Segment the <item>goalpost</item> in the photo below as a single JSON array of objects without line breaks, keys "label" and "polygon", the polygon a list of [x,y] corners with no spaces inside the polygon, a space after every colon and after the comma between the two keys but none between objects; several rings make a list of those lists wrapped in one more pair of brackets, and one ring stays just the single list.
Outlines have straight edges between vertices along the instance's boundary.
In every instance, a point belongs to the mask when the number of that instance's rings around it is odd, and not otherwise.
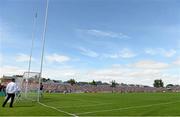
[{"label": "goalpost", "polygon": [[18,78],[17,77],[16,82],[20,90],[19,94],[17,95],[20,96],[16,98],[19,98],[21,100],[27,100],[36,101],[40,100],[37,98],[41,98],[39,97],[40,93],[39,95],[40,91],[39,86],[40,73],[36,72],[24,72],[23,76],[22,78]]},{"label": "goalpost", "polygon": [[[42,48],[41,59],[40,72],[31,72],[31,65],[32,53],[34,45],[34,32],[33,30],[32,37],[32,43],[31,48],[29,61],[28,72],[26,72],[23,74],[23,78],[18,78],[16,82],[18,83],[21,93],[21,99],[26,98],[24,99],[28,99],[39,102],[41,97],[40,85],[41,81],[43,65],[44,54],[45,44],[45,37],[47,24],[48,10],[49,0],[47,0],[46,5],[45,19],[44,24],[44,28],[42,38]],[[36,13],[33,23],[33,28],[34,28],[36,23],[35,22],[37,17],[37,13]]]}]

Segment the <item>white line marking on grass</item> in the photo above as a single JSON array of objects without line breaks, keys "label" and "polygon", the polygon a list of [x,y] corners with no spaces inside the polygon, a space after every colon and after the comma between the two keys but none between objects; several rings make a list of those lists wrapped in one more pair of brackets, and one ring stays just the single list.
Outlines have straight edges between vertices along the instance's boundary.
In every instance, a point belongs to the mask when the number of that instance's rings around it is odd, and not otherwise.
[{"label": "white line marking on grass", "polygon": [[79,117],[74,114],[61,110],[52,106],[49,106],[40,102],[38,102],[39,104],[45,107],[46,107],[56,110],[56,111],[64,113],[71,116],[77,117]]},{"label": "white line marking on grass", "polygon": [[138,106],[126,107],[122,108],[110,109],[105,110],[93,111],[80,113],[76,113],[76,115],[80,115],[89,114],[101,112],[105,112],[117,110],[124,110],[131,109],[142,108],[154,106],[161,105],[173,104],[174,103],[180,102],[180,101],[175,101],[177,102],[169,102],[156,104],[146,105]]}]

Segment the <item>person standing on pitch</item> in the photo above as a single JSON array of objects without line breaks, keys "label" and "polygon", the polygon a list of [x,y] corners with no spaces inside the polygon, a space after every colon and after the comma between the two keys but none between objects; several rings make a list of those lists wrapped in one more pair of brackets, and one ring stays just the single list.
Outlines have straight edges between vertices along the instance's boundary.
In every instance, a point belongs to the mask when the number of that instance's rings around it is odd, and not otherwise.
[{"label": "person standing on pitch", "polygon": [[15,84],[15,79],[11,79],[13,80],[9,83],[8,84],[6,88],[7,97],[4,102],[2,106],[3,107],[5,107],[6,104],[11,97],[10,107],[13,107],[14,97],[15,99],[15,94],[18,90],[18,87],[16,83]]},{"label": "person standing on pitch", "polygon": [[42,83],[40,83],[40,94],[42,98],[43,96],[43,87],[44,87]]}]

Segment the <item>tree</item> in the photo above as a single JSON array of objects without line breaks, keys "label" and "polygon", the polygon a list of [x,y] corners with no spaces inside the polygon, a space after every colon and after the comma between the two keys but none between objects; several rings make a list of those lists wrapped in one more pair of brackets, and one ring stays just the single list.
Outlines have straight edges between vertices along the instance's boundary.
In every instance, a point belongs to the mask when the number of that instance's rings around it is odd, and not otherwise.
[{"label": "tree", "polygon": [[111,86],[109,87],[112,87],[112,93],[113,93],[115,88],[117,84],[115,80],[112,80],[111,82]]},{"label": "tree", "polygon": [[48,78],[42,78],[42,80],[41,78],[42,82],[47,82],[51,80]]},{"label": "tree", "polygon": [[96,81],[97,86],[98,85],[102,85],[102,81]]},{"label": "tree", "polygon": [[89,84],[96,86],[97,86],[96,80],[95,82],[94,80]]},{"label": "tree", "polygon": [[154,85],[153,83],[154,87],[159,88],[159,87],[163,87],[164,85],[163,81],[160,79],[156,79],[158,80],[154,80]]},{"label": "tree", "polygon": [[73,79],[71,79],[66,82],[69,83],[73,86],[75,83],[76,85],[76,81]]},{"label": "tree", "polygon": [[173,84],[168,84],[167,83],[166,88],[170,88],[174,86]]},{"label": "tree", "polygon": [[97,83],[94,79],[93,81],[89,83],[89,84],[93,85],[93,89],[92,87],[93,92],[97,93],[95,92],[97,92],[96,86],[97,88]]},{"label": "tree", "polygon": [[47,79],[45,78],[40,79],[43,81],[41,82],[47,82]]}]

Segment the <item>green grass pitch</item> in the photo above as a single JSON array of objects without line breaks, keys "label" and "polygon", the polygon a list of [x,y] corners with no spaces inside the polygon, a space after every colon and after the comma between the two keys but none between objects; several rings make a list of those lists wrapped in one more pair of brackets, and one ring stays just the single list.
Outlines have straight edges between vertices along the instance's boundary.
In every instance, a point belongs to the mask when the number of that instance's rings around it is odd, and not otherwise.
[{"label": "green grass pitch", "polygon": [[[178,93],[128,93],[124,94],[116,93],[82,93],[78,94],[44,94],[44,98],[41,101],[42,104],[36,103],[37,102],[23,101],[17,102],[14,104],[14,108],[8,108],[9,104],[7,104],[5,108],[0,107],[0,116],[56,116],[68,116],[72,115],[81,116],[179,116],[180,114],[180,94]],[[1,105],[4,99],[3,97],[0,97],[0,98]]]}]

